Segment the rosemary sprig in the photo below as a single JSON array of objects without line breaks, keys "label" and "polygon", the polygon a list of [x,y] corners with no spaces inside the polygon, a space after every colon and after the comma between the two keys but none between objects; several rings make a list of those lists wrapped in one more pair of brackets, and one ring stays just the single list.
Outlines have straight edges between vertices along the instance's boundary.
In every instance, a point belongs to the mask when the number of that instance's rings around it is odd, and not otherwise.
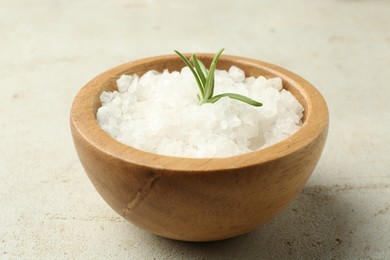
[{"label": "rosemary sprig", "polygon": [[248,97],[239,94],[231,93],[225,93],[214,96],[214,87],[215,83],[214,76],[215,71],[218,60],[224,49],[221,49],[215,56],[212,61],[209,69],[207,69],[203,63],[193,54],[191,57],[191,61],[182,55],[179,51],[174,50],[189,68],[194,76],[200,91],[200,96],[198,93],[198,98],[199,104],[210,103],[214,103],[223,97],[227,97],[241,101],[253,106],[262,106],[262,103],[256,101]]}]

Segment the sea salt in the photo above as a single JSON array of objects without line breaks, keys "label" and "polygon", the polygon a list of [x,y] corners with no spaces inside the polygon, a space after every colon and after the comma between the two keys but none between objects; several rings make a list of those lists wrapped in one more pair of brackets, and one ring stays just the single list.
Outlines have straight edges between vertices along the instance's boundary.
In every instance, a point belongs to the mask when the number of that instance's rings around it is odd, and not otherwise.
[{"label": "sea salt", "polygon": [[213,104],[198,105],[197,97],[198,87],[195,80],[188,67],[184,67],[180,72],[165,70],[161,73],[151,70],[140,77],[136,75],[122,75],[117,81],[118,91],[108,92],[103,92],[100,98],[102,105],[97,112],[97,122],[108,134],[122,143],[144,151],[158,154],[182,157],[208,158],[215,157],[227,157],[250,152],[272,145],[286,138],[296,132],[302,125],[303,107],[290,92],[283,88],[281,78],[245,77],[244,71],[237,67],[233,66],[227,71],[215,70],[215,95],[228,92],[241,94],[263,103],[262,107],[255,107],[242,102],[225,97]]}]

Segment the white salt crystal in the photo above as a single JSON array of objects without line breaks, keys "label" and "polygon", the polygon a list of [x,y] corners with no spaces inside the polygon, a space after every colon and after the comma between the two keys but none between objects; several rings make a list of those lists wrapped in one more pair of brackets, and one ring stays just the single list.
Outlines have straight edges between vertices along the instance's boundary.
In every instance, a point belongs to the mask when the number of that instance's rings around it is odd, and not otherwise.
[{"label": "white salt crystal", "polygon": [[245,78],[245,84],[250,86],[251,85],[255,82],[256,78],[252,76],[250,77]]},{"label": "white salt crystal", "polygon": [[102,106],[102,107],[98,109],[97,114],[97,119],[98,123],[102,126],[102,125],[106,125],[110,116],[110,111],[108,111],[108,108],[104,106]]},{"label": "white salt crystal", "polygon": [[142,76],[139,81],[139,84],[145,86],[152,85],[155,80],[155,75],[156,77],[159,73],[155,70],[151,70],[142,75]]},{"label": "white salt crystal", "polygon": [[275,143],[289,136],[299,129],[303,113],[303,107],[290,92],[282,89],[282,82],[280,78],[267,79],[262,76],[245,78],[245,72],[233,65],[228,71],[216,70],[215,75],[215,94],[229,92],[241,94],[263,103],[263,107],[256,107],[228,98],[223,98],[213,104],[198,105],[196,95],[199,91],[195,80],[189,68],[185,67],[179,72],[170,73],[167,69],[160,73],[151,70],[140,77],[136,75],[122,75],[117,81],[118,91],[101,93],[102,106],[97,110],[97,121],[102,129],[121,142],[136,148],[154,153],[183,157],[226,157],[257,150]]},{"label": "white salt crystal", "polygon": [[234,128],[240,126],[242,121],[236,116],[238,115],[232,115],[232,116],[228,118],[228,125],[230,128]]},{"label": "white salt crystal", "polygon": [[119,92],[126,92],[129,87],[131,83],[133,77],[130,75],[122,75],[117,81],[117,85]]},{"label": "white salt crystal", "polygon": [[225,120],[221,120],[220,125],[220,127],[224,130],[228,128],[228,122]]},{"label": "white salt crystal", "polygon": [[281,78],[277,77],[275,78],[271,78],[267,80],[269,81],[267,81],[269,86],[279,91],[282,90],[283,86],[282,87],[282,82]]},{"label": "white salt crystal", "polygon": [[236,82],[241,82],[245,80],[245,75],[244,71],[235,66],[231,66],[228,73],[229,73],[230,77]]},{"label": "white salt crystal", "polygon": [[138,75],[134,75],[132,78],[132,79],[129,86],[128,85],[127,91],[130,93],[134,93],[138,87],[139,78]]},{"label": "white salt crystal", "polygon": [[112,92],[108,92],[104,91],[104,93],[103,91],[100,97],[101,102],[104,103],[108,103],[112,100],[113,96],[114,96]]}]

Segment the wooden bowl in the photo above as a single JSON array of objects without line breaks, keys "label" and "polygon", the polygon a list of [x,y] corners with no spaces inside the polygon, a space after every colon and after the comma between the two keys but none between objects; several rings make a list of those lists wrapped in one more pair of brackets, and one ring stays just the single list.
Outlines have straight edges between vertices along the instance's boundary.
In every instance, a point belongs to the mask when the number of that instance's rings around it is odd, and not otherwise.
[{"label": "wooden bowl", "polygon": [[[237,236],[255,229],[279,213],[302,189],[318,162],[327,136],[328,124],[328,109],[323,97],[311,84],[302,78],[286,70],[271,64],[251,59],[233,56],[222,55],[218,63],[218,69],[228,69],[232,64],[242,68],[248,76],[281,77],[285,88],[291,92],[305,108],[303,126],[295,134],[283,141],[264,149],[246,154],[225,158],[208,158],[202,159],[182,158],[158,155],[138,150],[120,143],[112,138],[100,128],[96,121],[96,113],[101,104],[99,98],[102,91],[116,89],[116,80],[123,74],[143,74],[149,70],[179,70],[185,65],[176,54],[139,60],[121,65],[99,75],[82,88],[74,100],[70,117],[71,129],[75,146],[80,160],[91,181],[104,200],[119,214],[132,223],[146,230],[167,238],[189,241],[208,241],[219,240]],[[212,54],[198,54],[199,58],[208,66],[213,58]]]}]

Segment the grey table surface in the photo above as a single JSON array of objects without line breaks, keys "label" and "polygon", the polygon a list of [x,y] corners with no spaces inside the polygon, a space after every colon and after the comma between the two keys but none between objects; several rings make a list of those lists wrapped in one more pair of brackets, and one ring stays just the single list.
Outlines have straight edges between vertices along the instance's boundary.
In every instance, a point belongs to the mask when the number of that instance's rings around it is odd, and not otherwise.
[{"label": "grey table surface", "polygon": [[[151,0],[117,1],[0,0],[0,252],[0,258],[47,259],[334,259],[390,259],[390,104],[390,0],[271,1],[183,1]],[[186,243],[161,238],[135,227],[118,216],[99,196],[85,174],[74,150],[69,128],[69,111],[74,96],[87,81],[106,69],[135,59],[169,53],[176,49],[186,52],[215,52],[222,47],[226,47],[226,53],[263,60],[286,68],[302,76],[314,84],[324,96],[329,106],[331,123],[328,140],[319,164],[301,194],[277,217],[253,232],[233,239],[210,243]]]}]

